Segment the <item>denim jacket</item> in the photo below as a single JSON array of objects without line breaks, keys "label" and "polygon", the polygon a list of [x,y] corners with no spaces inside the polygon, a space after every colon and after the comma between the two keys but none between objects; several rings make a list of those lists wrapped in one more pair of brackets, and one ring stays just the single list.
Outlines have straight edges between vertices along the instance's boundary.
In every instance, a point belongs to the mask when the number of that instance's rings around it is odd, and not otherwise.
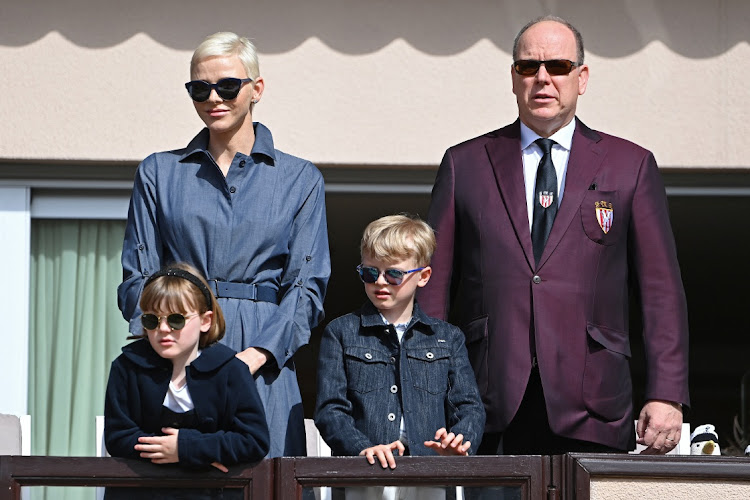
[{"label": "denim jacket", "polygon": [[360,310],[338,318],[327,325],[321,342],[318,370],[318,389],[315,422],[334,455],[357,455],[367,447],[394,442],[400,438],[400,423],[403,416],[410,455],[431,455],[436,454],[422,443],[433,440],[436,431],[443,427],[471,442],[470,454],[474,453],[479,445],[484,430],[485,412],[468,359],[463,333],[457,327],[424,314],[415,302],[412,318],[399,344],[394,325],[386,325],[377,309],[368,301]]}]

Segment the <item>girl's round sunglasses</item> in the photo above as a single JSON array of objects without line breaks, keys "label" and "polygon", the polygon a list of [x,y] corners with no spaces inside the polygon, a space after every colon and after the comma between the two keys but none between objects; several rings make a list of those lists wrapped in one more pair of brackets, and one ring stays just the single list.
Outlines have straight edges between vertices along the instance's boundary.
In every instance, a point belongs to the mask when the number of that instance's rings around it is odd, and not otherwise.
[{"label": "girl's round sunglasses", "polygon": [[181,330],[185,325],[187,321],[193,317],[197,316],[200,314],[185,315],[178,313],[173,313],[166,316],[159,316],[149,313],[141,314],[141,322],[143,327],[148,330],[153,330],[158,328],[162,318],[166,318],[167,323],[171,330]]},{"label": "girl's round sunglasses", "polygon": [[237,78],[223,78],[212,84],[202,80],[196,80],[185,83],[185,86],[192,99],[197,102],[204,102],[209,98],[212,89],[216,90],[218,96],[225,100],[232,100],[237,97],[242,86],[245,83],[253,81],[252,77],[243,79]]},{"label": "girl's round sunglasses", "polygon": [[376,283],[382,273],[387,283],[397,286],[401,285],[405,276],[411,273],[423,270],[425,268],[422,267],[406,271],[402,271],[397,269],[385,269],[384,271],[380,271],[377,267],[365,266],[359,264],[356,269],[361,279],[364,283]]}]

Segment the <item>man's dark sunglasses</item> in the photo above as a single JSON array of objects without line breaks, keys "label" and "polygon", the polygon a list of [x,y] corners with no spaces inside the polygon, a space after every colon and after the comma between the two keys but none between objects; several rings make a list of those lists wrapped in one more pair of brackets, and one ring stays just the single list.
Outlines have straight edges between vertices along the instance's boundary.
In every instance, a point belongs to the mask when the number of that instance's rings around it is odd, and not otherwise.
[{"label": "man's dark sunglasses", "polygon": [[197,102],[204,102],[209,98],[212,89],[215,89],[219,97],[225,100],[232,100],[236,98],[243,84],[254,80],[251,78],[242,79],[238,78],[224,78],[213,84],[207,82],[202,80],[196,80],[185,83],[185,86],[192,99]]},{"label": "man's dark sunglasses", "polygon": [[514,70],[520,75],[525,76],[532,76],[536,74],[543,63],[547,72],[547,73],[553,76],[567,75],[576,67],[582,64],[565,59],[553,59],[544,61],[534,60],[520,60],[514,61],[513,66]]},{"label": "man's dark sunglasses", "polygon": [[422,267],[406,271],[402,271],[397,269],[387,269],[381,272],[378,268],[369,266],[358,265],[356,269],[361,279],[364,283],[376,283],[381,274],[383,274],[386,282],[392,285],[399,286],[403,281],[405,275],[425,269]]},{"label": "man's dark sunglasses", "polygon": [[[196,314],[186,316],[179,313],[173,313],[166,316],[168,326],[173,330],[181,330],[186,324],[187,320],[198,315]],[[141,318],[142,326],[148,330],[158,329],[161,319],[165,317],[160,317],[154,314],[147,313],[142,315]]]}]

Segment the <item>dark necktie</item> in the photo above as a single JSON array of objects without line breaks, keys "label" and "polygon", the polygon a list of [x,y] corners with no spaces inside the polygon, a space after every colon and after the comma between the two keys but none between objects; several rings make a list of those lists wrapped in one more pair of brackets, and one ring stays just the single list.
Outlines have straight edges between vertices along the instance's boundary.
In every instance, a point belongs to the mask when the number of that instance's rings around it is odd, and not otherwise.
[{"label": "dark necktie", "polygon": [[551,155],[552,146],[556,142],[546,138],[541,138],[534,142],[541,148],[543,154],[538,167],[534,195],[534,206],[532,228],[531,233],[535,263],[538,265],[548,237],[551,230],[558,207],[557,192],[557,178]]}]

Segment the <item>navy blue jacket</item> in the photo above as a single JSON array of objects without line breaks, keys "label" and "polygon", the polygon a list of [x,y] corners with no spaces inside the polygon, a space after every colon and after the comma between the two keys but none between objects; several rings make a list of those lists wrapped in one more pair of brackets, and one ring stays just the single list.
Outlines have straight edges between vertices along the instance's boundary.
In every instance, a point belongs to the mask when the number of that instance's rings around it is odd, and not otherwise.
[{"label": "navy blue jacket", "polygon": [[469,364],[463,333],[457,327],[425,315],[415,303],[412,317],[400,344],[393,325],[386,325],[377,309],[368,301],[360,310],[336,319],[326,327],[321,343],[318,370],[318,390],[315,423],[335,455],[357,455],[366,448],[395,441],[400,438],[400,423],[403,415],[410,455],[434,455],[434,451],[424,446],[423,442],[433,440],[436,431],[442,426],[472,442],[469,453],[475,452],[483,434],[485,414],[473,372]]},{"label": "navy blue jacket", "polygon": [[[269,436],[263,407],[247,365],[235,357],[234,350],[220,344],[213,344],[186,368],[187,385],[195,407],[197,428],[181,428],[178,437],[179,465],[190,467],[207,467],[214,461],[225,465],[262,460],[269,450]],[[161,418],[164,399],[172,373],[172,361],[160,357],[151,347],[146,338],[122,347],[123,353],[112,363],[105,400],[105,443],[110,454],[116,457],[139,458],[139,453],[134,448],[141,436],[161,435]]]}]

